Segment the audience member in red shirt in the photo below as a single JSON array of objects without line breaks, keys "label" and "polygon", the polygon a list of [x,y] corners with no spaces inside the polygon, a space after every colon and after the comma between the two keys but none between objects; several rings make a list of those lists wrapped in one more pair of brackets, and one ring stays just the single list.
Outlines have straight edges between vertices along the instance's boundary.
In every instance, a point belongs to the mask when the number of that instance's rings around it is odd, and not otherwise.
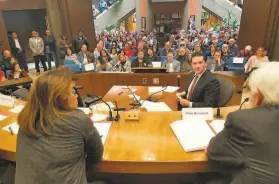
[{"label": "audience member in red shirt", "polygon": [[126,56],[129,57],[133,56],[134,55],[134,51],[135,50],[131,49],[131,44],[130,43],[126,43],[125,46],[125,48],[123,49]]},{"label": "audience member in red shirt", "polygon": [[5,79],[5,75],[3,71],[1,69],[0,72],[0,82],[4,81]]}]

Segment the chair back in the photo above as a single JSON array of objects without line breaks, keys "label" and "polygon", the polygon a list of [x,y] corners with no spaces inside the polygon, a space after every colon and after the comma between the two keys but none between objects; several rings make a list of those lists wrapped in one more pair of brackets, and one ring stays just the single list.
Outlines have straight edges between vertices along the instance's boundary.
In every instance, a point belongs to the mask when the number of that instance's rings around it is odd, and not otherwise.
[{"label": "chair back", "polygon": [[137,56],[131,56],[130,59],[131,62],[137,58]]},{"label": "chair back", "polygon": [[219,107],[225,107],[227,104],[232,98],[235,92],[235,86],[232,81],[224,77],[218,76],[217,75],[217,80],[218,80],[220,84],[220,88],[219,103]]},{"label": "chair back", "polygon": [[25,88],[21,88],[17,90],[12,93],[11,96],[13,96],[17,98],[21,98],[19,99],[26,101],[29,93],[29,90]]},{"label": "chair back", "polygon": [[[247,58],[239,58],[235,57],[231,57],[227,60],[228,64],[228,69],[229,71],[236,70],[240,70],[240,71],[244,70],[244,67],[248,60]],[[243,59],[243,62],[241,63],[236,62],[237,59]]]},{"label": "chair back", "polygon": [[64,61],[64,65],[67,64],[75,64],[74,60],[70,60],[66,59]]},{"label": "chair back", "polygon": [[79,72],[80,70],[80,66],[77,64],[65,64],[63,65],[73,70],[74,71]]},{"label": "chair back", "polygon": [[207,69],[210,70],[211,70],[213,62],[213,58],[210,56],[208,56],[207,59],[206,63],[207,61]]},{"label": "chair back", "polygon": [[160,56],[160,60],[163,62],[165,62],[167,60],[167,56]]}]

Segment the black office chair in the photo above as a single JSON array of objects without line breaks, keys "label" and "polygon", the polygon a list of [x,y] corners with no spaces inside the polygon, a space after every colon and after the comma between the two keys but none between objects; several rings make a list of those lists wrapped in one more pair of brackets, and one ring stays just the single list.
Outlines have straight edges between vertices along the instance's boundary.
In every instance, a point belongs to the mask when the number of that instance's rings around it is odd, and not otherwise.
[{"label": "black office chair", "polygon": [[227,104],[232,98],[235,92],[235,86],[232,81],[224,77],[218,76],[217,77],[217,78],[220,84],[220,88],[219,103],[219,107],[225,107]]},{"label": "black office chair", "polygon": [[16,168],[15,164],[0,160],[1,164],[0,162],[0,184],[14,184],[15,180],[15,172]]},{"label": "black office chair", "polygon": [[13,96],[22,100],[26,101],[29,93],[29,90],[25,88],[21,88],[11,93],[11,96]]}]

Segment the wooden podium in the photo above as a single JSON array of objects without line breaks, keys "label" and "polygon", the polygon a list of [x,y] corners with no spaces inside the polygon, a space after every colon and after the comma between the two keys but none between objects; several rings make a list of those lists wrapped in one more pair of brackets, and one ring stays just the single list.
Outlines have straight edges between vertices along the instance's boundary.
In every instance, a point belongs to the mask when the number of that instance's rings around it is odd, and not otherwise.
[{"label": "wooden podium", "polygon": [[165,67],[135,67],[131,69],[133,70],[132,71],[135,73],[167,73],[167,68]]}]

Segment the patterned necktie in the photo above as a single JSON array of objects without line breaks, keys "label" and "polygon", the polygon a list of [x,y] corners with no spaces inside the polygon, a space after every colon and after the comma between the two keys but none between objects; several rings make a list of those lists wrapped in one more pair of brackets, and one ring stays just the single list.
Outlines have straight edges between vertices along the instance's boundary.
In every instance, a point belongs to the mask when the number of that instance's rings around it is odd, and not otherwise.
[{"label": "patterned necktie", "polygon": [[197,84],[198,78],[199,78],[198,75],[196,75],[193,80],[189,93],[187,100],[191,100],[191,99],[193,92],[194,89],[196,84]]}]

